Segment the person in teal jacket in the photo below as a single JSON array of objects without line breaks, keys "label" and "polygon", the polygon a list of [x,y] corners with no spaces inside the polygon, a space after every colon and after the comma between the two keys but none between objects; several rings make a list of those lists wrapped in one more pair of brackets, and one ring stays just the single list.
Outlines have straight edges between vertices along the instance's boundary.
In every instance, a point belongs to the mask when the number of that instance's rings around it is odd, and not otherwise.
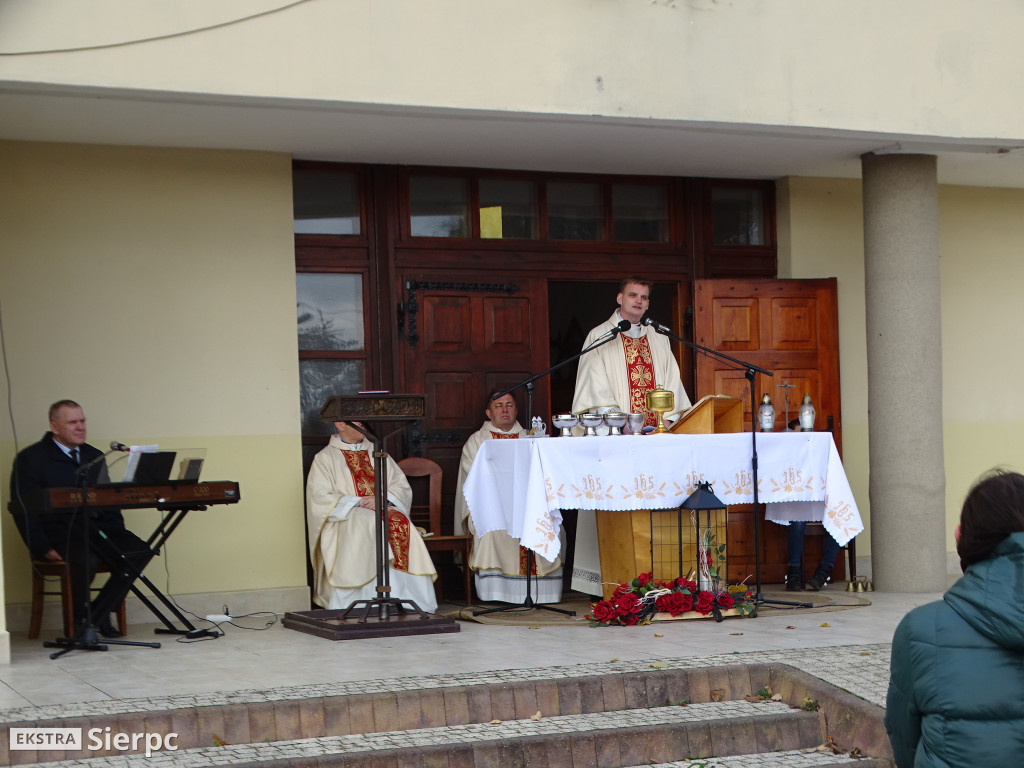
[{"label": "person in teal jacket", "polygon": [[885,722],[898,768],[931,768],[960,766],[1015,767],[1024,765],[1024,475],[997,470],[979,480],[965,499],[955,537],[964,574],[941,599],[909,611],[897,628],[893,641]]}]

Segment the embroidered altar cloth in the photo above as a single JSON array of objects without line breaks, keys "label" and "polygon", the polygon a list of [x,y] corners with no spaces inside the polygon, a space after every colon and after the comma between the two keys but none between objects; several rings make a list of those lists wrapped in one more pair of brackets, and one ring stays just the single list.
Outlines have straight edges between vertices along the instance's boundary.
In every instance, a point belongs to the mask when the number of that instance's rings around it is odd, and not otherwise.
[{"label": "embroidered altar cloth", "polygon": [[[715,495],[728,505],[753,503],[752,441],[750,433],[697,435],[602,436],[484,441],[465,483],[464,492],[477,532],[504,530],[547,559],[553,560],[560,550],[561,509],[622,510],[677,508],[695,490],[698,480],[712,483]],[[797,520],[820,521],[841,546],[863,530],[863,523],[831,434],[826,432],[757,434],[758,502],[766,504],[766,519],[783,524]]]}]

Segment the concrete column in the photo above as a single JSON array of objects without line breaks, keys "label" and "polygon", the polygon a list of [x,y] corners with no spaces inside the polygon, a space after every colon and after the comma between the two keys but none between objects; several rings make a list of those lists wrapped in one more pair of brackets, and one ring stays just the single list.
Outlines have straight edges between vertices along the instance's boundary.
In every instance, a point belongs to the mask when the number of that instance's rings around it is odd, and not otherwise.
[{"label": "concrete column", "polygon": [[943,442],[940,281],[938,222],[937,165],[934,155],[862,155],[864,219],[869,426],[872,577],[876,588],[900,592],[942,591],[946,588],[945,525],[945,484]]}]

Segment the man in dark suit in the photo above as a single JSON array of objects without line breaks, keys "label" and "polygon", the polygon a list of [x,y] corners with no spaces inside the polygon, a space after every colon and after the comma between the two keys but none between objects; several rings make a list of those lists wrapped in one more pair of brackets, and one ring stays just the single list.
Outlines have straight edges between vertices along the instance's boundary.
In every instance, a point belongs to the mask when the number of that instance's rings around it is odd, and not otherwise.
[{"label": "man in dark suit", "polygon": [[[86,609],[91,597],[90,588],[99,558],[86,539],[85,515],[78,509],[41,514],[28,510],[25,500],[34,492],[49,488],[83,486],[83,473],[88,487],[109,481],[103,452],[86,443],[86,421],[81,405],[71,400],[62,400],[51,405],[49,413],[50,431],[38,442],[23,450],[16,456],[12,470],[9,508],[33,558],[67,562],[70,571],[76,630],[86,621]],[[141,567],[150,559],[151,553],[146,543],[126,528],[120,510],[113,508],[88,508],[88,523],[93,532],[106,538],[130,561]],[[93,623],[104,637],[116,637],[121,634],[112,625],[109,612],[92,616]],[[97,599],[105,598],[106,605],[117,605],[123,598],[127,588],[111,586],[106,596],[101,592]],[[113,590],[121,593],[116,601],[110,594]]]}]

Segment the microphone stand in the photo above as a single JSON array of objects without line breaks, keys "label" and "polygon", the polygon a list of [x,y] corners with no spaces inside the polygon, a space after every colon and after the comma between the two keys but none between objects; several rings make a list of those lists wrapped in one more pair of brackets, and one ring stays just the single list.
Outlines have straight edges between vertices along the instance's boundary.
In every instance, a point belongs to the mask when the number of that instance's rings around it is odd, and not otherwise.
[{"label": "microphone stand", "polygon": [[745,370],[745,377],[749,383],[751,415],[753,502],[754,512],[755,576],[756,587],[755,598],[755,605],[767,604],[807,608],[812,608],[814,604],[807,602],[768,600],[763,597],[761,579],[760,544],[760,529],[758,487],[757,420],[755,376],[758,372],[771,377],[774,373],[721,352],[693,342],[672,333],[670,329],[645,316],[640,323],[651,327],[657,332],[696,350],[716,358],[732,363]]},{"label": "microphone stand", "polygon": [[[535,382],[599,347],[610,342],[632,325],[628,320],[623,320],[606,334],[579,352],[539,373],[532,376],[496,395],[494,399],[504,396],[522,387],[527,389],[527,422],[532,422],[532,400]],[[529,609],[536,608],[573,616],[576,612],[534,602],[531,593],[531,575],[535,568],[535,556],[533,550],[527,549],[526,597],[521,605],[511,604],[506,606],[481,609],[473,612],[474,616],[523,608]]]},{"label": "microphone stand", "polygon": [[[81,483],[81,506],[73,514],[82,513],[82,560],[80,565],[86,572],[84,582],[85,594],[81,596],[84,601],[85,616],[81,627],[73,630],[73,636],[66,638],[61,637],[54,641],[44,641],[43,647],[62,649],[50,654],[50,659],[55,659],[73,650],[108,651],[108,645],[121,645],[160,648],[160,643],[108,639],[101,643],[98,638],[98,630],[94,623],[93,608],[89,590],[91,585],[88,570],[89,553],[91,548],[91,526],[88,503],[89,474],[92,467],[104,460],[113,451],[109,451],[80,466],[75,471],[76,477]],[[66,559],[70,577],[75,578],[70,569],[80,567],[73,564],[70,559]],[[74,525],[72,516],[72,531]]]}]

